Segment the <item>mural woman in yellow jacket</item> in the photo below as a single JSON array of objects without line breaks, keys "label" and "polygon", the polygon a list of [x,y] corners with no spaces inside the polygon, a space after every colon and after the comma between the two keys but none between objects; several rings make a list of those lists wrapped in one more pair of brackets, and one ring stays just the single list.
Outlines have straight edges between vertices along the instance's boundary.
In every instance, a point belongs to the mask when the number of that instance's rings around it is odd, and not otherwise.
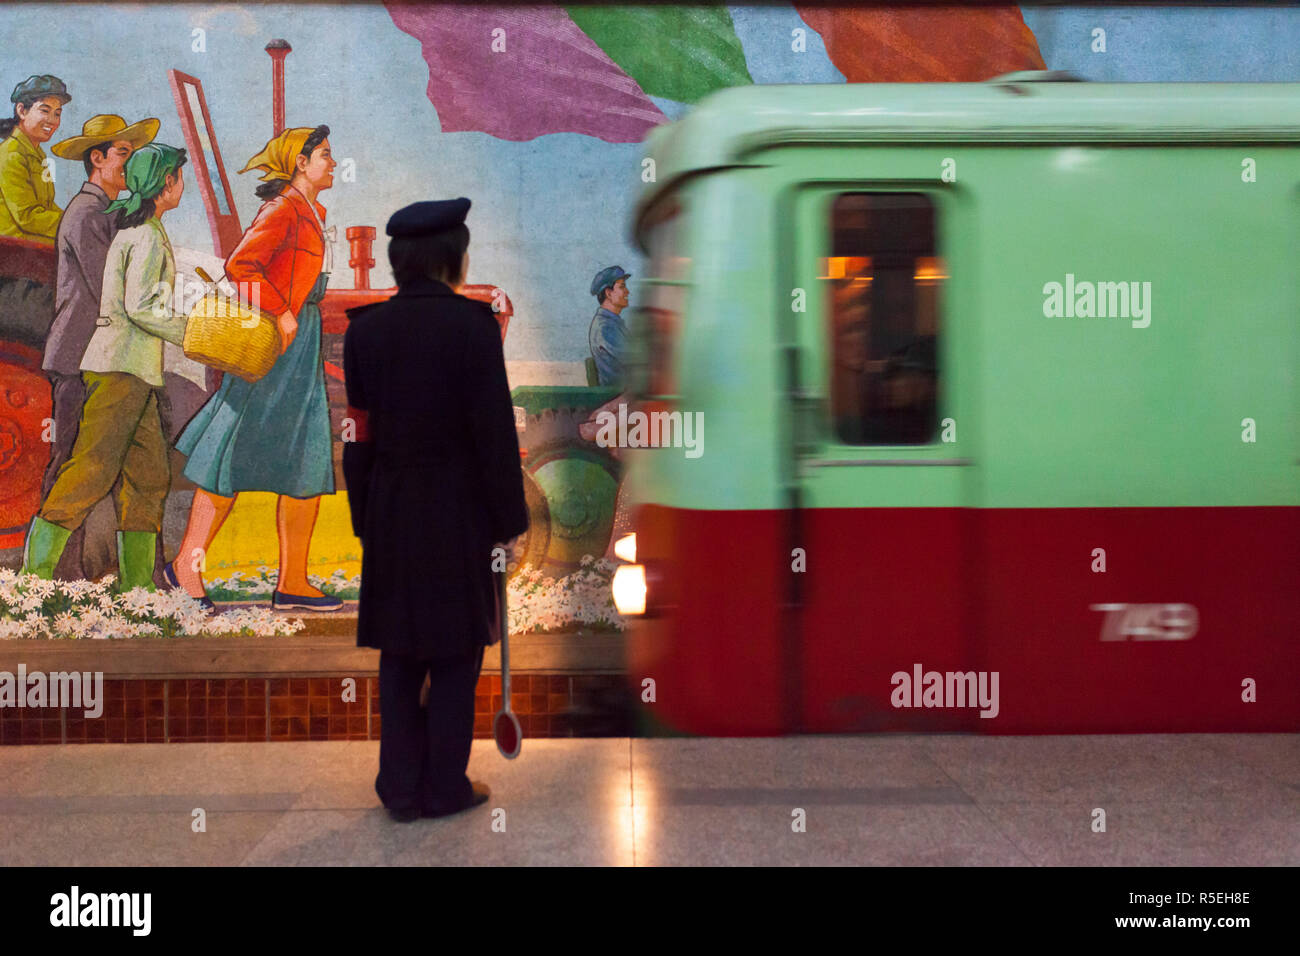
[{"label": "mural woman in yellow jacket", "polygon": [[62,211],[55,202],[54,182],[45,169],[46,157],[40,145],[51,138],[60,126],[62,107],[71,99],[62,80],[50,75],[30,76],[15,88],[10,98],[14,106],[14,117],[0,122],[0,207],[0,236],[25,239],[53,245]]}]

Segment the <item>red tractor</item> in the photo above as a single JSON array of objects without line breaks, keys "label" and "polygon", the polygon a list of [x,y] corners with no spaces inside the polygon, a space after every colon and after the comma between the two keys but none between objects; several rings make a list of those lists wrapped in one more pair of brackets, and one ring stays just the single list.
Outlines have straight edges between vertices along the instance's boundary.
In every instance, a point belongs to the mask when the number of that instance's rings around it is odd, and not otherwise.
[{"label": "red tractor", "polygon": [[42,353],[47,332],[53,319],[55,252],[51,245],[26,240],[0,237],[0,552],[22,548],[27,525],[39,506],[41,478],[50,459],[50,443],[42,437],[52,410],[50,382],[41,370]]}]

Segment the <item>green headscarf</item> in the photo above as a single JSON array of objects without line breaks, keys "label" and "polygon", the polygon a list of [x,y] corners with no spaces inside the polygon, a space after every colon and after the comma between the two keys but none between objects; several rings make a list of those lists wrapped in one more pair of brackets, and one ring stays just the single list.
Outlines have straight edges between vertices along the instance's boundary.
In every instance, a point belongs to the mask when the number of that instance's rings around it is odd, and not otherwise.
[{"label": "green headscarf", "polygon": [[153,199],[164,190],[166,177],[181,167],[185,160],[185,150],[158,143],[151,143],[135,151],[127,160],[125,166],[125,183],[130,196],[116,199],[107,206],[105,213],[125,209],[127,215],[135,213],[146,200]]}]

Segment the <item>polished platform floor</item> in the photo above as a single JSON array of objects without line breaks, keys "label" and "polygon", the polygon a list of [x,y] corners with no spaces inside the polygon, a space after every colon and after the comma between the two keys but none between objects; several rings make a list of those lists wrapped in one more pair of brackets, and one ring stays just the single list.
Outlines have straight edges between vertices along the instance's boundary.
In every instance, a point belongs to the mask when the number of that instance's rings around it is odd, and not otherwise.
[{"label": "polished platform floor", "polygon": [[[488,805],[455,817],[401,825],[389,820],[372,791],[378,742],[30,746],[0,747],[0,865],[657,865],[1300,865],[1300,735],[1173,735],[1044,737],[889,736],[758,739],[526,739],[520,759],[507,763],[489,741],[475,741],[469,774],[494,788]],[[1094,809],[1105,810],[1105,832],[1093,832]],[[196,808],[206,815],[206,832],[192,832]],[[793,831],[798,809],[804,811],[805,832]]]}]

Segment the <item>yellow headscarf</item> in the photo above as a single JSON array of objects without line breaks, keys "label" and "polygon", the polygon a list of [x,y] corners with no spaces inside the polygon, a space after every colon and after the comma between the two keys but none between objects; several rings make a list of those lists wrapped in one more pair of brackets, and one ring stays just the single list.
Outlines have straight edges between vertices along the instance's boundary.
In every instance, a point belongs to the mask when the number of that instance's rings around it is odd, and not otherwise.
[{"label": "yellow headscarf", "polygon": [[314,128],[290,128],[268,141],[261,151],[250,159],[244,168],[240,170],[241,174],[253,169],[263,169],[262,181],[290,180],[296,171],[296,158],[301,152]]}]

